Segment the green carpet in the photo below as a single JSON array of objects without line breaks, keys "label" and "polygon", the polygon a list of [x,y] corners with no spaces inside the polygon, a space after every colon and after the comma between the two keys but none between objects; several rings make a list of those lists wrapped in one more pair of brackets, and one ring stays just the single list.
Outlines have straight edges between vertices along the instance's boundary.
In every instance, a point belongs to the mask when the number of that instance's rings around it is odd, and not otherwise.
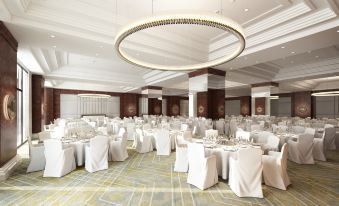
[{"label": "green carpet", "polygon": [[186,183],[187,174],[174,172],[172,168],[175,160],[175,153],[173,152],[170,157],[158,157],[155,152],[144,154],[139,154],[129,148],[129,158],[124,162],[109,162],[109,169],[91,174],[81,167],[62,178],[42,178],[42,172],[25,174],[29,159],[24,158],[14,173],[8,180],[0,182],[0,205],[68,205],[159,205],[163,206],[170,205],[289,205],[339,205],[339,150],[329,153],[329,162],[318,162],[314,165],[298,165],[290,162],[288,171],[292,184],[287,191],[283,191],[263,185],[264,199],[252,198],[238,198],[230,189],[226,181],[219,179],[219,183],[210,189],[202,191]]}]

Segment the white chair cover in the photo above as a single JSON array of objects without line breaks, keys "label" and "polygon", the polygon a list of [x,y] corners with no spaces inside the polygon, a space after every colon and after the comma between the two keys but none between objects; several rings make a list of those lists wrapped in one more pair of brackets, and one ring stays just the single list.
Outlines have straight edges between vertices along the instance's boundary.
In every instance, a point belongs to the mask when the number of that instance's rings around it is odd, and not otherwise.
[{"label": "white chair cover", "polygon": [[90,143],[89,146],[86,146],[85,153],[85,168],[87,171],[92,173],[98,171],[108,169],[108,146],[109,148],[108,141],[109,143],[108,138],[107,136],[97,136],[95,137],[90,139]]},{"label": "white chair cover", "polygon": [[326,161],[325,151],[324,142],[325,137],[326,133],[326,130],[325,130],[321,138],[314,138],[313,153],[313,157],[315,160]]},{"label": "white chair cover", "polygon": [[181,124],[181,129],[179,130],[184,131],[185,131],[189,129],[189,128],[188,124]]},{"label": "white chair cover", "polygon": [[262,159],[261,150],[256,148],[246,148],[238,150],[237,155],[237,160],[230,156],[229,165],[230,163],[229,179],[229,183],[230,187],[235,194],[240,197],[254,197],[263,198],[262,188],[261,184],[262,180]]},{"label": "white chair cover", "polygon": [[123,136],[119,136],[118,140],[111,140],[110,143],[109,150],[110,160],[115,161],[123,161],[127,159],[128,158],[127,145],[127,133],[125,132],[121,135]]},{"label": "white chair cover", "polygon": [[189,170],[187,179],[187,183],[191,184],[202,190],[206,189],[218,183],[218,177],[216,165],[216,156],[214,155],[208,156],[210,157],[205,158],[205,154],[203,145],[201,144],[192,143],[188,143],[188,152]]},{"label": "white chair cover", "polygon": [[30,150],[30,162],[27,169],[27,173],[31,172],[40,171],[45,169],[46,160],[45,158],[44,151],[45,149],[43,144],[34,145],[29,144]]},{"label": "white chair cover", "polygon": [[38,134],[39,141],[43,141],[47,139],[50,139],[52,137],[52,133],[54,132],[48,131],[43,131],[39,133]]},{"label": "white chair cover", "polygon": [[336,148],[335,139],[336,133],[336,129],[333,127],[327,127],[327,129],[326,127],[324,131],[325,133],[324,141],[325,143],[325,150],[335,150]]},{"label": "white chair cover", "polygon": [[208,129],[210,130],[205,130],[205,136],[208,137],[217,137],[218,135],[218,130]]},{"label": "white chair cover", "polygon": [[128,140],[134,140],[135,132],[136,128],[135,130],[135,123],[127,123],[127,127],[126,125],[127,130],[127,134]]},{"label": "white chair cover", "polygon": [[314,136],[316,131],[314,128],[305,128],[305,132],[304,133],[310,134]]},{"label": "white chair cover", "polygon": [[142,134],[142,130],[140,133],[140,129],[138,129],[136,135],[136,151],[139,153],[145,153],[153,151],[152,139],[150,138],[153,138],[149,136],[145,136]]},{"label": "white chair cover", "polygon": [[262,147],[263,150],[267,153],[269,151],[279,151],[279,145],[280,139],[276,136],[272,134],[273,135],[268,136],[267,141]]},{"label": "white chair cover", "polygon": [[310,134],[300,134],[297,142],[295,142],[291,140],[288,141],[289,155],[288,159],[299,164],[314,164],[313,153],[313,142],[314,136]]},{"label": "white chair cover", "polygon": [[301,134],[305,132],[305,128],[301,126],[292,126],[292,131],[297,134]]},{"label": "white chair cover", "polygon": [[74,155],[74,151],[73,147],[71,147],[63,148],[61,141],[57,139],[48,139],[44,141],[46,164],[43,176],[46,177],[61,177],[69,173],[75,169],[76,167]]},{"label": "white chair cover", "polygon": [[176,158],[174,167],[174,171],[179,172],[187,172],[188,170],[188,163],[187,144],[183,144],[179,142],[176,136]]},{"label": "white chair cover", "polygon": [[219,120],[217,121],[216,122],[216,129],[218,132],[218,133],[222,135],[225,134],[225,124],[224,120]]},{"label": "white chair cover", "polygon": [[270,151],[268,155],[264,155],[262,156],[263,166],[263,173],[265,184],[268,186],[274,187],[282,190],[286,190],[287,186],[290,185],[290,180],[287,173],[287,167],[288,149],[288,145],[285,143],[282,147],[282,148],[281,152],[278,152]]},{"label": "white chair cover", "polygon": [[245,131],[241,130],[237,130],[236,134],[236,138],[239,140],[244,140],[249,141],[250,139],[250,132]]},{"label": "white chair cover", "polygon": [[155,135],[156,143],[157,155],[165,155],[169,156],[171,152],[171,140],[169,130],[163,129],[159,130],[158,130]]}]

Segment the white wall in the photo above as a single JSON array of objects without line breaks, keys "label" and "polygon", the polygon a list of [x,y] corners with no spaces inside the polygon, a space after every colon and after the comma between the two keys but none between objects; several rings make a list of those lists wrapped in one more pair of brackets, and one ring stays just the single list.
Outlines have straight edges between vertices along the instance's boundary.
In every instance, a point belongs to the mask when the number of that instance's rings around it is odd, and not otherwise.
[{"label": "white wall", "polygon": [[111,97],[107,99],[105,98],[88,98],[78,97],[77,95],[69,94],[61,94],[60,99],[60,118],[79,118],[83,115],[90,114],[104,114],[109,117],[115,117],[120,116],[120,97]]},{"label": "white wall", "polygon": [[339,118],[339,98],[338,96],[336,97],[316,97],[316,118],[328,117],[329,118]]},{"label": "white wall", "polygon": [[228,115],[236,115],[236,116],[240,115],[240,100],[227,100],[229,101],[225,101],[225,114]]},{"label": "white wall", "polygon": [[180,100],[180,115],[183,116],[189,116],[189,100]]}]

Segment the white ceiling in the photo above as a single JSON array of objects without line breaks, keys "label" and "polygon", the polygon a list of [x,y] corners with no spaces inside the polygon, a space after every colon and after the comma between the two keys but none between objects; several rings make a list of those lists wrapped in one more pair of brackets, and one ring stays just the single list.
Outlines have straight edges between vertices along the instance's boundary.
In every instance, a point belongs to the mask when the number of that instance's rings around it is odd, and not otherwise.
[{"label": "white ceiling", "polygon": [[[4,21],[19,43],[18,59],[28,70],[45,76],[49,86],[57,88],[82,89],[122,92],[135,91],[146,84],[166,87],[164,94],[186,94],[188,89],[188,75],[184,72],[177,72],[149,70],[131,65],[118,58],[114,50],[113,43],[117,31],[129,22],[145,17],[162,13],[194,12],[199,13],[217,13],[233,19],[243,26],[246,37],[246,49],[237,59],[214,68],[227,71],[226,86],[230,95],[248,89],[249,84],[276,80],[281,85],[278,92],[283,92],[315,89],[319,84],[317,78],[330,77],[339,72],[339,54],[338,50],[339,40],[339,0],[177,0],[152,0],[140,0],[24,0],[0,0],[0,20]],[[216,30],[195,27],[172,26],[163,28],[152,29],[134,36],[127,41],[123,47],[137,57],[159,63],[174,65],[217,58],[230,52],[235,43],[234,37]]]}]

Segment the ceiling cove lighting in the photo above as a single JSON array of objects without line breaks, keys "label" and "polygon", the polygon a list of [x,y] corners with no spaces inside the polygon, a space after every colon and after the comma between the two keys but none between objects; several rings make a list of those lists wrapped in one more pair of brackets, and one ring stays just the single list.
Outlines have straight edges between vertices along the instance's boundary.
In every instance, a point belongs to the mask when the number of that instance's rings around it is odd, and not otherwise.
[{"label": "ceiling cove lighting", "polygon": [[274,95],[270,96],[270,99],[279,99],[279,96],[272,96]]},{"label": "ceiling cove lighting", "polygon": [[[121,29],[118,33],[115,39],[114,43],[118,56],[128,63],[145,68],[151,69],[180,71],[201,69],[216,66],[230,61],[240,55],[243,51],[245,47],[245,38],[243,30],[239,24],[232,20],[228,18],[224,17],[220,15],[216,15],[180,14],[175,14],[173,15],[164,15],[154,16],[137,21],[130,24]],[[124,52],[121,46],[122,42],[129,36],[140,31],[156,27],[165,26],[168,25],[194,25],[207,26],[213,28],[217,28],[226,32],[229,32],[235,36],[239,41],[239,45],[231,54],[221,57],[217,59],[201,63],[192,64],[188,65],[181,65],[171,66],[167,65],[155,64],[137,59],[131,56]]]},{"label": "ceiling cove lighting", "polygon": [[312,96],[339,96],[339,90],[335,91],[331,91],[325,92],[316,92],[312,93]]},{"label": "ceiling cove lighting", "polygon": [[87,93],[89,94],[83,93],[85,94],[78,94],[79,97],[84,98],[109,98],[112,96],[105,94],[93,94]]}]

